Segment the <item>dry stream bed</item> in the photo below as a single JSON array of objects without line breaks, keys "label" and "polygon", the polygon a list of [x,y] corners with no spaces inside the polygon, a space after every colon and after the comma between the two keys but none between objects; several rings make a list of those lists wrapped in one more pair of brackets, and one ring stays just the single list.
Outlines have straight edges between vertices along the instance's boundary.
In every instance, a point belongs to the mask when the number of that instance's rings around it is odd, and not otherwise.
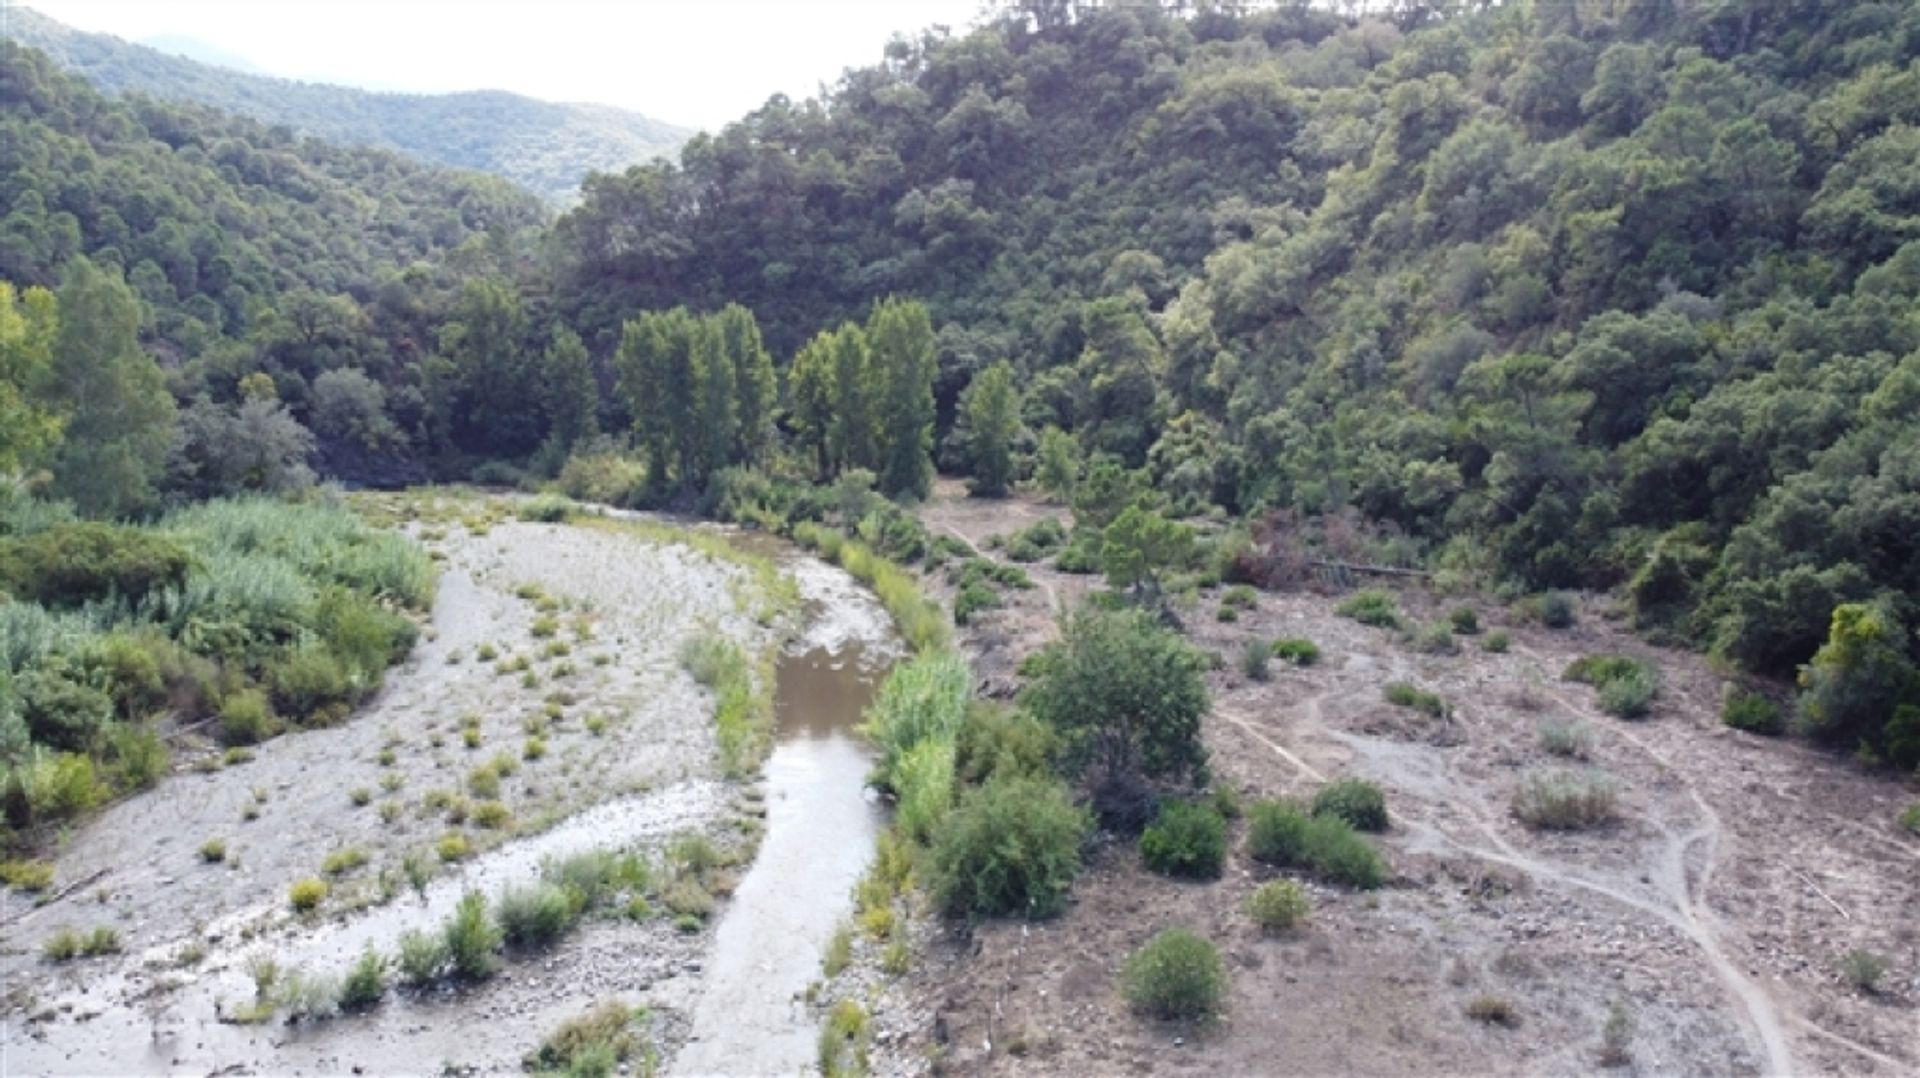
[{"label": "dry stream bed", "polygon": [[[850,729],[895,649],[885,612],[840,569],[761,542],[800,599],[773,618],[753,573],[677,542],[659,525],[520,523],[498,501],[431,493],[399,501],[409,530],[438,554],[444,572],[422,641],[371,702],[335,728],[288,734],[253,748],[252,759],[219,766],[215,751],[176,752],[177,774],[72,831],[56,854],[57,887],[85,884],[37,909],[15,895],[5,899],[4,1022],[0,1038],[6,1073],[509,1073],[558,1024],[610,999],[649,1009],[646,1039],[668,1072],[792,1073],[811,1058],[816,1022],[797,997],[818,974],[821,953],[870,854],[879,813],[863,783],[869,759]],[[472,984],[390,992],[377,1008],[318,1020],[235,1022],[255,996],[253,970],[263,958],[320,977],[341,975],[369,944],[390,955],[403,932],[437,928],[467,891],[489,894],[537,879],[546,860],[591,850],[637,851],[657,862],[667,844],[693,834],[743,854],[713,889],[723,898],[701,927],[660,912],[637,918],[592,913],[549,950],[508,953],[500,974]],[[712,697],[681,666],[685,641],[716,632],[773,661],[777,741],[757,779],[729,780],[717,764]],[[43,941],[60,929],[117,931],[122,953],[54,965],[42,957]],[[308,876],[327,880],[329,895],[307,915],[290,909],[289,886]],[[486,800],[505,805],[510,819],[459,818]],[[448,861],[439,851],[448,833],[462,834],[472,852]],[[328,876],[322,863],[344,849],[365,862]],[[474,773],[491,770],[500,789],[483,799]],[[219,862],[202,855],[210,840],[225,844]]]}]

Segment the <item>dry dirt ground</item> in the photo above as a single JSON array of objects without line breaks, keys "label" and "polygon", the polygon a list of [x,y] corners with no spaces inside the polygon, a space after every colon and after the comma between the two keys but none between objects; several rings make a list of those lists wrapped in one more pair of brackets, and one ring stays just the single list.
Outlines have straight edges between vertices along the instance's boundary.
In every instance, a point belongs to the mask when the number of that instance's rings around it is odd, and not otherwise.
[{"label": "dry dirt ground", "polygon": [[[1306,930],[1262,938],[1240,910],[1248,893],[1275,874],[1234,848],[1221,881],[1189,884],[1147,874],[1130,844],[1098,848],[1066,914],[1048,922],[999,921],[968,930],[923,919],[915,970],[877,1000],[876,1068],[884,1072],[1091,1074],[1562,1074],[1600,1071],[1601,1029],[1616,1002],[1630,1015],[1632,1073],[1920,1073],[1920,842],[1893,823],[1916,789],[1799,742],[1742,735],[1717,723],[1722,682],[1701,656],[1650,648],[1608,623],[1600,598],[1586,599],[1577,627],[1560,632],[1517,621],[1491,602],[1474,602],[1486,627],[1511,633],[1511,652],[1490,655],[1470,636],[1457,655],[1420,655],[1395,634],[1335,616],[1336,595],[1267,593],[1234,625],[1217,622],[1218,591],[1182,611],[1195,643],[1226,658],[1210,680],[1215,705],[1203,731],[1216,775],[1246,797],[1307,796],[1329,777],[1362,776],[1384,787],[1394,823],[1380,841],[1395,877],[1381,892],[1359,893],[1304,880],[1316,907]],[[1233,977],[1227,1014],[1207,1028],[1156,1025],[1129,1015],[1116,983],[1123,957],[1160,929],[1180,924],[1220,945]],[[1539,724],[1573,719],[1591,735],[1585,763],[1617,781],[1621,819],[1598,832],[1533,832],[1512,816],[1509,799],[1523,773],[1565,764],[1540,747]],[[990,692],[1007,688],[1016,659],[1052,636],[1052,608],[1071,605],[1095,582],[1030,565],[1036,585],[963,633]],[[1666,681],[1650,718],[1627,723],[1598,712],[1592,690],[1559,677],[1576,656],[1617,651],[1657,662]],[[1025,499],[976,503],[944,484],[923,516],[931,529],[984,543],[1056,510]],[[1306,636],[1323,649],[1320,663],[1300,670],[1277,662],[1267,683],[1244,677],[1235,660],[1247,640]],[[1452,720],[1434,720],[1384,702],[1381,686],[1399,679],[1442,694],[1454,705]],[[1874,950],[1891,963],[1878,995],[1850,987],[1836,965],[1851,948]],[[1518,1021],[1510,1028],[1469,1019],[1467,1005],[1481,996],[1507,1001]],[[1401,607],[1420,624],[1461,603],[1404,591]]]}]

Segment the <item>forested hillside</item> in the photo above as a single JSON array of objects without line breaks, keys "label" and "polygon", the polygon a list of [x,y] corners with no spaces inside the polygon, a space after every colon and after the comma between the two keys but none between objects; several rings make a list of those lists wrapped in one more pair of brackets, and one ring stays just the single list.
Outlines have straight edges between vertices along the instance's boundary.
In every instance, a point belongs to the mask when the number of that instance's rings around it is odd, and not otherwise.
[{"label": "forested hillside", "polygon": [[497,90],[427,95],[369,92],[347,87],[303,82],[229,70],[100,34],[77,31],[26,8],[11,8],[0,28],[5,35],[47,53],[59,64],[109,93],[138,92],[165,100],[195,101],[338,143],[396,149],[424,161],[505,176],[557,204],[571,203],[588,172],[613,170],[675,152],[692,131],[630,111],[603,105],[551,103]]},{"label": "forested hillside", "polygon": [[1920,612],[1920,325],[1913,316],[1920,283],[1920,9],[1905,3],[1519,4],[1445,18],[1415,7],[1396,24],[1292,6],[1242,15],[1032,3],[967,36],[894,43],[882,65],[850,73],[824,101],[775,101],[667,163],[589,180],[585,202],[560,222],[559,293],[583,335],[603,352],[634,308],[742,302],[758,313],[777,354],[790,356],[809,334],[895,291],[924,298],[937,326],[942,433],[971,374],[1000,358],[1021,369],[1027,427],[1067,429],[1086,451],[1113,454],[1179,503],[1319,515],[1348,509],[1404,538],[1398,549],[1449,572],[1519,587],[1625,587],[1644,628],[1711,644],[1747,668],[1787,673],[1821,646],[1836,603],[1880,600],[1887,619],[1912,624]]}]

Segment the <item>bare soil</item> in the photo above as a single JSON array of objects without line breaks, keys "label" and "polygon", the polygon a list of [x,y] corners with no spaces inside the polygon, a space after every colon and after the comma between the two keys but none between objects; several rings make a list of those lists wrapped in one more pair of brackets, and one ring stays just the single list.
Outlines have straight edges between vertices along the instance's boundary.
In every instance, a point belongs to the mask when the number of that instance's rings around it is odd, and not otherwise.
[{"label": "bare soil", "polygon": [[[969,928],[922,919],[914,971],[878,998],[876,1066],[881,1072],[1298,1074],[1589,1073],[1601,1070],[1602,1026],[1616,1002],[1631,1016],[1628,1068],[1638,1073],[1912,1073],[1920,1070],[1920,843],[1893,823],[1915,788],[1799,742],[1742,735],[1717,722],[1722,680],[1701,656],[1649,647],[1610,623],[1604,599],[1587,598],[1577,627],[1557,632],[1517,620],[1496,604],[1401,593],[1402,608],[1420,625],[1467,601],[1487,628],[1512,634],[1512,651],[1493,655],[1468,635],[1455,655],[1422,655],[1396,634],[1335,616],[1338,595],[1267,593],[1234,624],[1216,621],[1217,590],[1181,610],[1195,643],[1221,656],[1204,734],[1216,776],[1244,797],[1309,796],[1325,779],[1354,775],[1383,786],[1394,822],[1380,843],[1395,872],[1388,888],[1365,894],[1302,879],[1315,904],[1308,928],[1263,938],[1241,911],[1247,895],[1275,873],[1234,848],[1221,881],[1186,883],[1147,874],[1130,844],[1101,845],[1064,916],[1045,922],[998,921]],[[1123,958],[1157,931],[1180,924],[1219,944],[1233,977],[1226,1014],[1204,1027],[1157,1025],[1129,1014],[1117,983]],[[1012,663],[1053,634],[1053,615],[1095,584],[1042,565],[1026,567],[1037,584],[962,632],[990,690],[1010,690]],[[1522,774],[1570,765],[1602,770],[1618,784],[1620,820],[1592,832],[1534,832],[1513,816],[1509,801]],[[1651,717],[1630,723],[1599,713],[1592,689],[1560,678],[1570,660],[1595,652],[1624,652],[1658,664],[1665,682]],[[1057,511],[1025,499],[974,501],[945,484],[924,511],[928,526],[977,545]],[[1266,683],[1243,676],[1236,662],[1247,641],[1306,636],[1323,649],[1319,664],[1298,669],[1276,660]],[[1538,726],[1547,719],[1580,721],[1591,735],[1585,761],[1552,757],[1541,747]],[[1385,703],[1381,686],[1400,679],[1440,694],[1454,705],[1449,721]],[[1847,984],[1837,963],[1853,947],[1885,955],[1891,967],[1875,994]],[[1482,996],[1509,1004],[1515,1025],[1487,1024],[1466,1014]]]}]

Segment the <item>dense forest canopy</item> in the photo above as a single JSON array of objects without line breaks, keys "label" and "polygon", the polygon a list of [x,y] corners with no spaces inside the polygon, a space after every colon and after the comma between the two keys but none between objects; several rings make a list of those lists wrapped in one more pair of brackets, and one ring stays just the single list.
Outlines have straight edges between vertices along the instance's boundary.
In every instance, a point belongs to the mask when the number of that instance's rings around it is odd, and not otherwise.
[{"label": "dense forest canopy", "polygon": [[29,150],[4,193],[0,278],[50,285],[75,254],[120,269],[149,310],[139,340],[164,356],[181,406],[285,412],[330,442],[459,474],[488,459],[551,476],[569,458],[641,498],[683,496],[746,465],[796,477],[861,475],[891,494],[924,492],[928,452],[990,493],[1029,474],[1076,495],[1085,523],[1156,535],[1161,526],[1128,507],[1145,494],[1154,513],[1249,518],[1267,536],[1277,522],[1359,518],[1381,539],[1374,552],[1514,593],[1573,587],[1618,589],[1650,635],[1707,644],[1746,670],[1785,675],[1806,664],[1808,724],[1908,763],[1920,760],[1920,677],[1913,669],[1920,586],[1920,7],[1900,2],[1623,2],[1405,5],[1359,19],[1304,3],[1269,7],[1021,4],[968,32],[899,39],[816,101],[780,98],[666,161],[590,176],[579,205],[530,246],[534,209],[505,188],[139,98],[114,104],[6,45],[8,137]]},{"label": "dense forest canopy", "polygon": [[559,205],[571,202],[588,172],[611,170],[675,152],[692,131],[623,109],[602,105],[548,102],[500,91],[429,94],[383,93],[241,72],[196,61],[106,35],[74,30],[27,8],[11,7],[0,24],[0,34],[45,52],[61,66],[110,93],[130,92],[212,106],[329,141],[399,150],[427,162],[501,175]]}]

